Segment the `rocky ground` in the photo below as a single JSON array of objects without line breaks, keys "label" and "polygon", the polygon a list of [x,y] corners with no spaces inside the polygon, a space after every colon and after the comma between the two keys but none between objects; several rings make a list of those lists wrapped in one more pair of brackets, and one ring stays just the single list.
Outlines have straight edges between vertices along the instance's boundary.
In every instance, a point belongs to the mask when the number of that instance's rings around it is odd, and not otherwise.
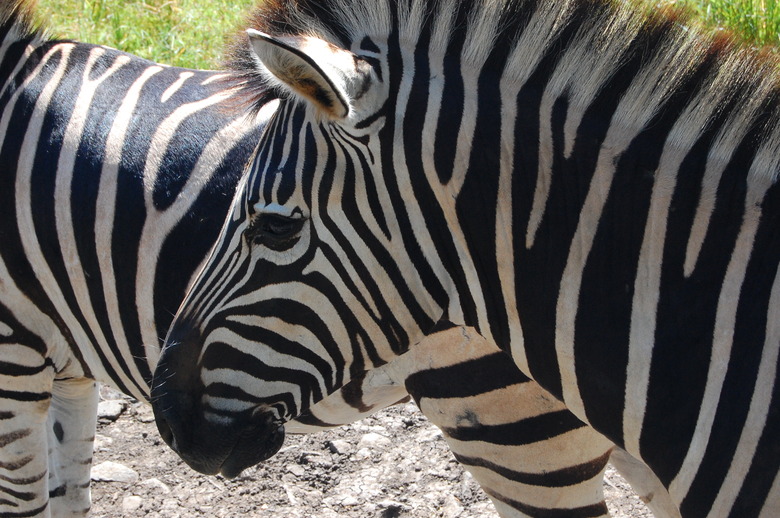
[{"label": "rocky ground", "polygon": [[[497,518],[497,513],[472,477],[454,460],[438,430],[425,419],[413,403],[398,405],[352,425],[307,436],[289,435],[280,453],[262,465],[250,469],[234,480],[199,475],[187,467],[159,438],[150,407],[103,390],[107,401],[102,404],[93,469],[93,517],[189,518],[194,517],[359,518]],[[614,516],[622,518],[652,518],[651,514],[614,469],[609,469],[605,484],[608,504]]]}]

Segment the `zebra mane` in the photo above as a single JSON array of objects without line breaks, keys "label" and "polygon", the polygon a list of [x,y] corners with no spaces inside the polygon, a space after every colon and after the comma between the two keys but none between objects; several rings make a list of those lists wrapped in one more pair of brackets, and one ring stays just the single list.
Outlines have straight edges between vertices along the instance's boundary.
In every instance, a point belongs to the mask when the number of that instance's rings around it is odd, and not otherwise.
[{"label": "zebra mane", "polygon": [[[719,108],[709,111],[710,117],[692,122],[705,127],[726,108],[740,132],[731,138],[744,138],[749,132],[768,147],[767,158],[780,146],[779,61],[770,53],[746,47],[725,31],[706,30],[692,23],[679,9],[659,9],[650,0],[627,2],[608,0],[373,0],[267,0],[251,15],[246,26],[271,34],[314,36],[349,50],[367,36],[381,40],[393,36],[413,49],[419,38],[427,38],[431,55],[458,55],[465,73],[478,72],[492,62],[501,67],[502,81],[524,82],[553,54],[560,58],[548,89],[568,96],[570,106],[585,106],[606,82],[627,66],[639,67],[641,89],[635,90],[635,106],[623,111],[626,125],[637,112],[662,105],[665,99],[687,88],[701,89],[690,105],[710,104]],[[269,85],[265,84],[243,33],[236,38],[226,60],[249,105],[257,92],[268,95]],[[776,179],[780,156],[768,166]]]},{"label": "zebra mane", "polygon": [[45,32],[34,18],[36,0],[0,0],[0,41],[17,41],[23,39],[32,38],[36,37],[42,39],[46,37]]}]

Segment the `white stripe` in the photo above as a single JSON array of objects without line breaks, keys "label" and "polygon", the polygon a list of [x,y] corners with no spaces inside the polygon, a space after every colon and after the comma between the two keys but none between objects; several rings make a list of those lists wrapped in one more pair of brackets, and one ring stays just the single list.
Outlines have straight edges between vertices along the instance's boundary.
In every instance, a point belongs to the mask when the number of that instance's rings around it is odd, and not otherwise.
[{"label": "white stripe", "polygon": [[[152,66],[145,69],[126,92],[115,117],[106,140],[106,146],[96,201],[95,236],[95,248],[98,254],[99,267],[103,281],[103,295],[112,332],[117,342],[118,349],[124,353],[123,361],[135,371],[133,358],[129,358],[127,354],[130,350],[120,313],[118,295],[116,288],[117,279],[114,270],[113,247],[116,202],[117,196],[119,167],[126,136],[143,87],[151,77],[164,69],[158,66]],[[148,398],[148,388],[144,381],[137,385],[144,392],[134,395],[138,398]],[[136,373],[137,379],[142,380],[140,374]]]},{"label": "white stripe", "polygon": [[574,353],[574,325],[577,312],[583,273],[611,186],[618,158],[638,133],[644,128],[667,98],[669,92],[674,90],[689,69],[676,63],[694,63],[702,50],[691,45],[691,40],[681,39],[692,35],[682,35],[680,40],[676,42],[676,55],[673,59],[665,55],[657,56],[645,65],[622,98],[615,112],[601,148],[597,163],[572,241],[560,288],[556,316],[556,334],[555,341],[564,398],[568,408],[581,419],[586,419],[583,403],[578,389]]},{"label": "white stripe", "polygon": [[700,467],[711,435],[712,427],[726,374],[731,353],[736,315],[741,288],[744,281],[760,217],[760,201],[771,183],[754,181],[748,185],[743,222],[729,262],[718,302],[712,349],[705,388],[692,440],[679,472],[669,487],[670,495],[674,501],[681,502],[685,497]]},{"label": "white stripe", "polygon": [[136,282],[136,305],[143,342],[150,367],[154,367],[159,359],[159,348],[160,332],[167,332],[156,328],[154,298],[156,266],[163,246],[167,237],[191,208],[201,190],[215,173],[217,167],[230,151],[253,126],[245,119],[239,116],[228,125],[220,129],[203,149],[199,158],[174,202],[163,211],[157,209],[153,200],[154,186],[162,168],[164,157],[181,124],[189,117],[230,97],[232,93],[221,91],[206,98],[180,106],[160,124],[152,137],[146,159],[144,170],[144,202],[146,215],[138,247]]},{"label": "white stripe", "polygon": [[[92,69],[106,51],[101,47],[93,47],[90,52],[83,72],[82,85],[74,105],[73,111],[64,132],[61,152],[58,160],[55,183],[55,224],[63,258],[71,285],[81,312],[94,337],[95,343],[77,341],[78,347],[98,380],[109,381],[99,356],[96,352],[96,347],[108,351],[108,339],[103,333],[92,303],[83,266],[76,245],[78,241],[75,234],[73,217],[72,196],[75,163],[82,139],[83,133],[92,99],[103,82],[129,62],[130,58],[123,54],[115,59],[111,66],[95,79],[90,79]],[[109,353],[105,356],[125,386],[142,386],[146,383],[139,377],[132,379],[133,369],[124,369],[135,364],[125,350],[124,358],[119,359]]]},{"label": "white stripe", "polygon": [[748,414],[730,467],[709,515],[714,518],[728,515],[737,497],[753,461],[759,441],[764,430],[776,380],[778,356],[780,345],[780,269],[775,276],[770,298],[767,316],[766,333],[760,365]]},{"label": "white stripe", "polygon": [[720,105],[720,85],[725,79],[722,74],[708,82],[712,87],[692,100],[681,114],[668,134],[655,176],[648,215],[638,262],[633,295],[623,418],[623,432],[624,448],[637,459],[641,459],[640,438],[645,412],[656,326],[657,309],[661,286],[661,273],[670,206],[684,159],[705,130]]},{"label": "white stripe", "polygon": [[[44,119],[53,94],[67,71],[68,60],[73,44],[64,44],[53,47],[41,61],[35,71],[28,76],[25,86],[35,78],[49,63],[53,57],[59,55],[59,62],[52,76],[47,82],[38,98],[27,128],[19,154],[15,191],[17,223],[24,252],[49,298],[58,310],[64,324],[68,329],[72,330],[74,339],[78,342],[87,342],[86,336],[67,304],[55,276],[48,266],[36,235],[32,211],[31,176]],[[67,343],[58,340],[61,336],[58,331],[52,338],[46,337],[51,356],[57,369],[62,369],[72,361],[72,355]],[[8,123],[6,119],[0,129],[6,130]],[[7,109],[4,114],[9,116],[13,109]],[[24,86],[18,90],[24,91]]]},{"label": "white stripe", "polygon": [[516,296],[516,279],[514,266],[515,248],[513,221],[513,210],[512,172],[514,168],[515,132],[518,86],[502,80],[500,85],[502,113],[501,122],[501,149],[495,237],[496,245],[497,267],[503,297],[507,313],[509,336],[509,345],[512,358],[522,372],[530,377],[530,369],[528,363]]},{"label": "white stripe", "polygon": [[160,99],[160,103],[166,103],[170,98],[173,95],[182,87],[186,80],[194,76],[194,72],[188,71],[179,73],[179,78],[166,89],[163,93]]}]

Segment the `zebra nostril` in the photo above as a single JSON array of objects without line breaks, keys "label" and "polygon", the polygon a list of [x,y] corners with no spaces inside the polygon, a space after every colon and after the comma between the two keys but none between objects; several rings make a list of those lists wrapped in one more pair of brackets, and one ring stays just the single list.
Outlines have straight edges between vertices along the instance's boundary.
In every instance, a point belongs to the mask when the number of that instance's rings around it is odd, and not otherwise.
[{"label": "zebra nostril", "polygon": [[156,425],[161,437],[165,443],[175,451],[177,451],[175,447],[175,438],[171,428],[163,417],[156,413],[155,417],[155,421]]}]

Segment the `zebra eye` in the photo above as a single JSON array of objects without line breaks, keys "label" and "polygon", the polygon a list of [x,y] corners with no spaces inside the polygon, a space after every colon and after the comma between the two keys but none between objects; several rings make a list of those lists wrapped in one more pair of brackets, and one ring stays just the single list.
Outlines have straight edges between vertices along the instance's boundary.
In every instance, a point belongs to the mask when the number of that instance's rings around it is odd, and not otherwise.
[{"label": "zebra eye", "polygon": [[283,251],[293,247],[299,241],[299,233],[302,228],[304,222],[304,218],[293,218],[275,214],[259,214],[253,220],[248,227],[246,233],[246,237],[251,244],[262,245],[276,251]]}]

